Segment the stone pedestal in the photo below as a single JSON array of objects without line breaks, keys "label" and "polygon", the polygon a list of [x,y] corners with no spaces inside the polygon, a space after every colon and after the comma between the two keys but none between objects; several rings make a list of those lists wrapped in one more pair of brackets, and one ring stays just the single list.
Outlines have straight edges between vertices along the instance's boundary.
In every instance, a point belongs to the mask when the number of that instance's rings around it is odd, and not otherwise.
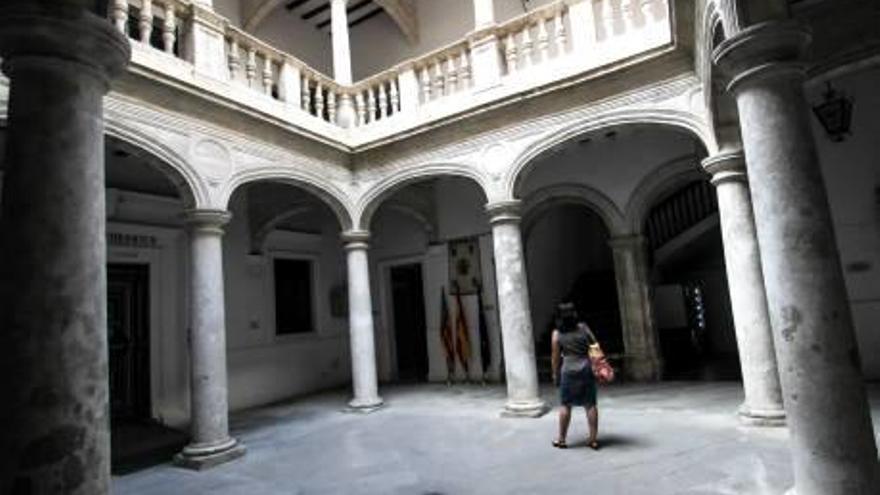
[{"label": "stone pedestal", "polygon": [[109,90],[109,81],[124,69],[130,56],[128,43],[109,22],[77,7],[33,2],[4,2],[0,8],[0,54],[10,87],[6,138],[4,186],[0,228],[0,373],[4,377],[3,406],[0,410],[0,493],[102,495],[110,492],[110,454],[108,388],[103,96]]},{"label": "stone pedestal", "polygon": [[790,432],[796,492],[800,495],[865,495],[877,493],[880,483],[875,442],[849,304],[820,167],[811,131],[809,108],[803,93],[805,71],[799,60],[810,39],[809,34],[794,22],[769,22],[733,33],[715,52],[715,60],[731,78],[729,88],[737,102],[753,203],[768,303]]},{"label": "stone pedestal", "polygon": [[646,381],[659,380],[662,375],[662,360],[659,350],[659,343],[654,321],[646,255],[646,242],[643,236],[631,235],[611,239],[608,245],[612,248],[622,326],[625,353],[624,362],[624,371],[628,378],[637,381]]},{"label": "stone pedestal", "polygon": [[534,339],[520,226],[520,201],[507,201],[486,205],[492,227],[498,300],[508,398],[502,415],[537,417],[547,412],[548,406],[540,397],[536,366]]},{"label": "stone pedestal", "polygon": [[229,212],[213,210],[195,210],[187,213],[190,241],[190,320],[191,438],[190,443],[175,458],[175,464],[192,469],[206,469],[242,456],[246,449],[229,436],[228,420],[226,338],[222,246],[223,227],[230,219]]},{"label": "stone pedestal", "polygon": [[761,270],[761,262],[743,153],[739,151],[721,154],[708,158],[703,163],[703,167],[712,177],[712,183],[716,188],[727,277],[742,373],[745,399],[739,411],[741,420],[745,425],[760,426],[784,426],[785,419],[774,345]]},{"label": "stone pedestal", "polygon": [[354,396],[348,405],[353,409],[363,411],[375,410],[383,405],[383,400],[379,397],[377,376],[371,291],[369,279],[368,248],[369,233],[361,231],[351,231],[343,233],[343,239],[347,255],[350,339]]}]

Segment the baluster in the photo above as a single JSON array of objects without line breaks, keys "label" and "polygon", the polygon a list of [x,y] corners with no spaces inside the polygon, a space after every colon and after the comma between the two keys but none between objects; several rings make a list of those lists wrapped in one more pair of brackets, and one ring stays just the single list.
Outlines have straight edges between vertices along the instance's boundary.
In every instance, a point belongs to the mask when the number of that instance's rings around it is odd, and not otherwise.
[{"label": "baluster", "polygon": [[446,88],[447,94],[455,93],[458,79],[453,55],[449,55],[446,60],[447,74]]},{"label": "baluster", "polygon": [[556,13],[554,19],[554,39],[557,55],[558,56],[564,53],[567,41],[567,35],[563,15],[564,13],[561,7]]},{"label": "baluster", "polygon": [[266,95],[272,96],[273,76],[273,62],[270,56],[267,54],[264,58],[264,63],[262,75],[263,88]]},{"label": "baluster", "polygon": [[388,114],[388,100],[387,89],[384,83],[380,83],[377,89],[378,94],[379,108],[379,118],[387,118]]},{"label": "baluster", "polygon": [[254,47],[249,47],[247,53],[247,58],[245,71],[248,84],[249,87],[253,87],[256,75],[256,51]]},{"label": "baluster", "polygon": [[390,81],[390,91],[391,109],[390,113],[393,114],[400,112],[400,97],[396,78]]},{"label": "baluster", "polygon": [[537,44],[539,60],[543,62],[549,59],[549,49],[550,45],[549,40],[549,36],[547,28],[548,19],[542,18],[538,20],[538,29]]},{"label": "baluster", "polygon": [[461,53],[460,59],[459,76],[459,80],[461,89],[467,89],[470,84],[470,78],[471,76],[469,58],[466,50]]},{"label": "baluster", "polygon": [[152,11],[152,0],[143,0],[139,18],[140,40],[142,43],[149,44],[152,32],[152,20],[153,16]]},{"label": "baluster", "polygon": [[505,45],[505,57],[507,68],[508,73],[514,73],[517,69],[517,56],[518,58],[516,42],[513,33],[509,33],[506,40]]},{"label": "baluster", "polygon": [[312,113],[311,106],[311,95],[310,82],[308,76],[304,74],[302,81],[301,101],[303,110],[311,114]]},{"label": "baluster", "polygon": [[234,36],[230,41],[228,57],[228,65],[230,73],[230,78],[234,80],[237,76],[241,63],[240,65],[239,47],[237,39]]},{"label": "baluster", "polygon": [[166,0],[164,12],[163,37],[164,49],[166,53],[173,54],[174,50],[174,45],[176,38],[176,16],[174,7],[171,1]]},{"label": "baluster", "polygon": [[523,62],[523,67],[527,67],[530,65],[531,61],[532,50],[533,44],[531,36],[531,25],[526,25],[523,30],[522,33],[521,50],[520,50]]},{"label": "baluster", "polygon": [[425,104],[431,100],[431,94],[432,90],[429,71],[427,67],[424,67],[420,73],[420,95],[421,99]]},{"label": "baluster", "polygon": [[355,94],[355,104],[357,116],[357,125],[362,126],[366,124],[366,113],[363,95],[360,91]]},{"label": "baluster", "polygon": [[335,91],[331,88],[328,88],[327,110],[330,123],[336,124],[337,120],[337,100]]},{"label": "baluster", "polygon": [[122,34],[126,34],[129,9],[129,5],[128,0],[114,0],[112,16],[116,27]]},{"label": "baluster", "polygon": [[376,120],[376,96],[372,88],[367,88],[367,114],[368,118],[367,122],[372,122]]},{"label": "baluster", "polygon": [[319,80],[316,84],[315,93],[315,106],[316,116],[324,120],[324,109],[325,111],[324,102],[324,97],[322,84]]},{"label": "baluster", "polygon": [[434,63],[433,68],[433,76],[432,76],[434,87],[434,93],[436,98],[441,98],[444,94],[444,77],[442,67],[442,62],[438,60]]}]

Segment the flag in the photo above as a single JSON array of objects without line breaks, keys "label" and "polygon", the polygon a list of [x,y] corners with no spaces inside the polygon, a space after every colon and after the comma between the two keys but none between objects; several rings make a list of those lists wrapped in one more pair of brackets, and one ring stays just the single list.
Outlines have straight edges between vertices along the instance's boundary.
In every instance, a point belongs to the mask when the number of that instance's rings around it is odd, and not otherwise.
[{"label": "flag", "polygon": [[482,284],[477,284],[478,306],[478,327],[480,342],[481,365],[484,378],[491,364],[491,351],[487,325],[484,310],[483,303]]},{"label": "flag", "polygon": [[471,352],[469,338],[469,329],[467,323],[461,298],[460,292],[456,292],[456,297],[458,309],[456,323],[456,349],[459,361],[464,369],[465,373],[466,379],[470,380],[469,365],[469,360]]},{"label": "flag", "polygon": [[448,380],[453,375],[455,367],[455,349],[453,331],[451,324],[445,291],[445,286],[441,290],[441,320],[440,333],[445,356],[447,365]]}]

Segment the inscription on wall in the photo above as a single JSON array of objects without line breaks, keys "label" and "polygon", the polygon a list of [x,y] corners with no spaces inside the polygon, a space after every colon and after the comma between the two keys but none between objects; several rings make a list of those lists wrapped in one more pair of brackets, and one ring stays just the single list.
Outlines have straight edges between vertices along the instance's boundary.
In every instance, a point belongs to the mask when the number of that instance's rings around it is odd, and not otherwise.
[{"label": "inscription on wall", "polygon": [[160,247],[156,236],[146,235],[108,232],[107,237],[107,241],[108,245],[116,247],[122,247],[143,248],[154,249]]}]

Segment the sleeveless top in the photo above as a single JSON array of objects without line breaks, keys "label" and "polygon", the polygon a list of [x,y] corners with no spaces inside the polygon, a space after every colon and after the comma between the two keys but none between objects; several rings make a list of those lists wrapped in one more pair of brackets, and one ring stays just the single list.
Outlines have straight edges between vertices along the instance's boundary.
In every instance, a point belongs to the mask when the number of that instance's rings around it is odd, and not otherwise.
[{"label": "sleeveless top", "polygon": [[558,340],[563,359],[561,369],[562,372],[578,372],[585,368],[590,366],[590,362],[588,352],[591,341],[588,328],[586,324],[580,323],[575,330],[567,332],[559,331]]}]

